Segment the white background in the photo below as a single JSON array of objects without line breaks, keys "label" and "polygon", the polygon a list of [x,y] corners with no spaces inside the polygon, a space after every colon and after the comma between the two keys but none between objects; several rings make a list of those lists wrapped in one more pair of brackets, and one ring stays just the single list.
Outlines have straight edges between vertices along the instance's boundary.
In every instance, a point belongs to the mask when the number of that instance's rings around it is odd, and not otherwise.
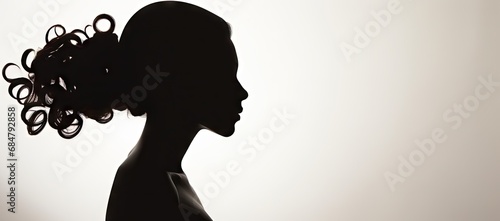
[{"label": "white background", "polygon": [[[346,57],[340,46],[343,42],[353,46],[357,28],[363,29],[375,21],[371,11],[388,10],[389,0],[313,0],[309,1],[247,0],[188,0],[221,16],[232,25],[234,42],[239,56],[240,65],[238,77],[250,96],[243,104],[244,111],[233,136],[224,138],[207,131],[199,132],[182,163],[193,187],[202,199],[207,211],[215,221],[332,221],[411,221],[416,220],[439,221],[500,221],[500,91],[495,91],[468,112],[459,126],[442,116],[456,105],[472,101],[480,77],[500,82],[500,2],[493,0],[400,0],[400,13],[392,14],[390,21],[370,38],[370,42],[356,54]],[[86,120],[82,133],[73,140],[63,140],[49,126],[37,136],[29,136],[18,117],[18,185],[16,213],[7,212],[7,167],[0,168],[0,221],[89,221],[104,220],[108,197],[116,170],[138,139],[145,119],[117,113],[116,118],[104,127]],[[68,31],[90,24],[98,14],[107,13],[114,17],[118,36],[130,17],[138,10],[153,1],[41,0],[1,1],[2,28],[0,35],[0,60],[2,65],[12,61],[19,64],[23,49],[43,47],[46,30],[53,24],[63,24]],[[409,160],[411,154],[420,151],[414,140],[430,139],[435,128],[441,128],[446,139],[406,177],[391,188],[384,175],[387,171],[398,175],[401,158]],[[7,105],[12,104],[21,109],[7,94],[7,82],[0,84],[1,97],[0,118],[2,132],[0,160],[6,162]],[[67,159],[76,149],[93,140],[84,133],[103,137],[93,143],[87,155],[69,165]],[[274,110],[284,110],[296,116],[277,130],[270,130],[276,116]],[[239,174],[230,175],[230,179],[218,184],[211,174],[224,174],[228,163],[238,163]],[[260,134],[267,143],[260,151],[244,143]],[[70,170],[59,178],[52,165],[65,164]],[[9,39],[14,35],[26,39],[25,44],[16,45]],[[56,2],[58,8],[44,9],[43,2]],[[35,27],[30,34],[21,29],[29,23]],[[256,152],[254,159],[247,151]]]}]

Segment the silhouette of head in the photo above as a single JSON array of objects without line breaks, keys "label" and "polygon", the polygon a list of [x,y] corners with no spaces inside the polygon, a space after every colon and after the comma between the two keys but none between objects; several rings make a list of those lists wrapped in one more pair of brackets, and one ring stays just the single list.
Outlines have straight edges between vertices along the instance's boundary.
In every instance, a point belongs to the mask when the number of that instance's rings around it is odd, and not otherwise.
[{"label": "silhouette of head", "polygon": [[[173,115],[196,127],[208,129],[223,136],[229,136],[234,133],[234,126],[242,110],[241,103],[248,95],[237,79],[238,59],[231,38],[231,27],[221,18],[197,6],[183,2],[165,1],[150,4],[136,12],[125,26],[119,41],[117,35],[113,33],[115,24],[111,16],[103,14],[94,19],[93,27],[96,33],[90,39],[85,27],[84,31],[77,29],[67,33],[62,25],[55,25],[47,31],[45,47],[36,53],[31,65],[27,65],[27,56],[35,50],[29,49],[22,56],[22,67],[30,73],[28,78],[7,78],[6,69],[11,66],[18,66],[12,63],[5,65],[3,72],[4,79],[11,83],[9,90],[10,95],[24,105],[21,117],[28,127],[28,132],[33,135],[39,133],[47,122],[65,138],[72,138],[78,134],[83,124],[82,115],[102,123],[109,122],[113,115],[112,109],[123,110],[128,109],[134,116],[164,114]],[[109,20],[110,30],[102,31],[97,28],[97,22],[103,19]],[[56,37],[48,41],[50,30],[55,30]],[[84,35],[87,39],[83,42],[78,35]],[[56,30],[62,30],[62,34]]]},{"label": "silhouette of head", "polygon": [[230,136],[234,131],[234,124],[238,118],[238,113],[242,111],[241,101],[247,97],[247,93],[238,82],[236,76],[238,61],[234,46],[230,38],[231,34],[230,26],[221,18],[203,9],[190,4],[178,2],[158,2],[147,6],[137,12],[129,21],[125,27],[120,40],[120,45],[127,56],[123,61],[133,61],[120,65],[128,70],[143,71],[145,66],[159,64],[160,70],[170,73],[161,89],[153,92],[145,101],[143,108],[145,112],[169,110],[169,107],[174,107],[177,114],[181,114],[188,119],[195,120],[201,127],[209,129],[223,136]]}]

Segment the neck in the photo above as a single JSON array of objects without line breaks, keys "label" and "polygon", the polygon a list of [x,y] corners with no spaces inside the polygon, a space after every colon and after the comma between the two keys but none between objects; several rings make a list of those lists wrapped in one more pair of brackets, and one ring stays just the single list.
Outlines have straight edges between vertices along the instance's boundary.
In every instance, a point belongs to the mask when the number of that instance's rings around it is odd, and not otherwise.
[{"label": "neck", "polygon": [[134,164],[149,167],[153,166],[158,169],[166,171],[184,173],[181,166],[182,160],[189,146],[194,138],[201,128],[196,123],[192,122],[181,114],[172,114],[167,112],[158,114],[153,112],[148,112],[145,126],[138,143],[130,153],[127,161],[132,161]]}]

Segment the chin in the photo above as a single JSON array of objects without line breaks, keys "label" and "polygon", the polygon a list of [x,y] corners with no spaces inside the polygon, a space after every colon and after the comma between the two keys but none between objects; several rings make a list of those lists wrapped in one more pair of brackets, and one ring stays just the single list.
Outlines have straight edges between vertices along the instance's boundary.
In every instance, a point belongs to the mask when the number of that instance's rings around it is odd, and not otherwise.
[{"label": "chin", "polygon": [[230,132],[223,134],[219,134],[224,137],[229,137],[233,135],[234,134],[234,130],[231,132]]},{"label": "chin", "polygon": [[231,125],[215,127],[204,127],[207,129],[221,136],[225,137],[229,137],[234,134],[235,130],[235,128],[234,124]]},{"label": "chin", "polygon": [[214,132],[224,137],[229,137],[234,134],[235,130],[234,126],[230,128],[224,128],[223,130],[219,130],[215,131]]},{"label": "chin", "polygon": [[235,125],[239,119],[239,115],[237,119],[236,118],[230,119],[232,118],[226,118],[210,119],[210,121],[206,121],[200,124],[203,128],[207,129],[219,135],[224,137],[228,137],[234,134],[235,130]]}]

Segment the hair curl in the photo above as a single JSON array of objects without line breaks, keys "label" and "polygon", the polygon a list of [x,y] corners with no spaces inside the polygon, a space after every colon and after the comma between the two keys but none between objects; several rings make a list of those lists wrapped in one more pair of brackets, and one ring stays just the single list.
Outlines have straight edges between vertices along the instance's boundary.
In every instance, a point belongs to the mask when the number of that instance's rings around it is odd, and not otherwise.
[{"label": "hair curl", "polygon": [[[107,123],[113,118],[113,109],[111,105],[117,96],[118,91],[109,89],[113,76],[114,58],[118,58],[118,36],[113,32],[115,25],[113,18],[105,13],[94,18],[93,25],[87,25],[84,30],[76,29],[68,33],[62,25],[58,24],[50,27],[45,36],[46,45],[41,50],[27,49],[22,55],[21,62],[23,69],[29,73],[28,77],[12,78],[7,77],[7,69],[12,66],[20,67],[13,63],[6,64],[2,70],[3,78],[11,84],[8,89],[10,96],[24,106],[21,113],[22,120],[27,126],[29,135],[35,135],[41,132],[47,123],[58,132],[61,137],[69,139],[75,137],[81,130],[83,123],[82,115],[95,120],[100,123]],[[101,18],[110,21],[110,28],[106,31],[99,30],[96,25]],[[95,34],[90,38],[87,32],[87,27],[93,27]],[[30,65],[27,64],[28,56],[35,51],[35,56]],[[49,40],[49,33],[54,30],[56,37]],[[62,30],[62,33],[58,33],[58,29]]]}]

